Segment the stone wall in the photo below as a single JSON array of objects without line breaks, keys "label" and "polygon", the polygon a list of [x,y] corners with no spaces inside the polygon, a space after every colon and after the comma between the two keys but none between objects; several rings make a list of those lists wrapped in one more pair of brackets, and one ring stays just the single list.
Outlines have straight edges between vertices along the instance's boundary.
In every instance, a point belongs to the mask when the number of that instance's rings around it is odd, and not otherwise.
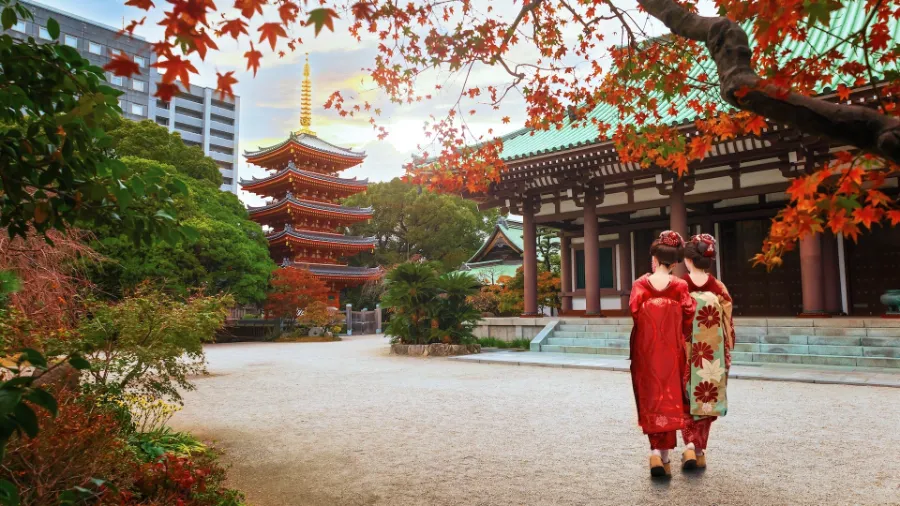
[{"label": "stone wall", "polygon": [[526,339],[531,340],[550,322],[559,319],[550,317],[531,318],[513,317],[496,317],[494,318],[485,318],[480,321],[474,332],[477,338],[485,338],[489,337],[506,341],[512,341],[516,339]]}]

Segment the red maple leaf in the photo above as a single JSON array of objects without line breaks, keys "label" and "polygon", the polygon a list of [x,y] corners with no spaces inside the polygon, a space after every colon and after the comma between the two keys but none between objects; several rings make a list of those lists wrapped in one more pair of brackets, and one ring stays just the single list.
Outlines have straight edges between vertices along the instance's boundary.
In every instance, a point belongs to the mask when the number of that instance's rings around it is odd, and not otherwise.
[{"label": "red maple leaf", "polygon": [[374,7],[372,3],[366,2],[361,1],[354,4],[351,8],[353,14],[356,19],[365,20],[367,21],[371,19],[374,13]]},{"label": "red maple leaf", "polygon": [[754,115],[744,126],[745,131],[751,132],[755,135],[759,136],[762,132],[763,129],[768,128],[764,118],[758,115]]},{"label": "red maple leaf", "polygon": [[299,10],[299,6],[294,3],[290,1],[286,1],[278,8],[279,15],[283,23],[283,24],[287,25],[292,22],[296,20]]},{"label": "red maple leaf", "polygon": [[125,77],[129,77],[133,75],[140,75],[139,65],[130,58],[127,54],[119,52],[102,68],[105,70],[113,73],[113,75]]},{"label": "red maple leaf", "polygon": [[217,72],[217,88],[221,100],[224,100],[226,96],[234,98],[232,87],[232,85],[238,82],[233,76],[234,71],[230,71],[223,74]]},{"label": "red maple leaf", "polygon": [[866,202],[876,207],[881,206],[887,206],[891,201],[890,197],[889,197],[881,191],[872,189],[873,190],[869,190],[866,198]]},{"label": "red maple leaf", "polygon": [[190,73],[198,74],[197,70],[189,60],[185,60],[179,55],[173,55],[166,60],[156,62],[151,66],[165,71],[162,78],[162,83],[174,83],[177,78],[185,85],[186,89],[189,89],[190,83]]},{"label": "red maple leaf", "polygon": [[886,212],[886,216],[890,221],[892,226],[896,226],[896,225],[900,224],[900,210],[891,210]]},{"label": "red maple leaf", "polygon": [[123,4],[127,6],[132,6],[144,10],[148,10],[155,6],[152,0],[128,0]]},{"label": "red maple leaf", "polygon": [[254,13],[263,14],[262,6],[268,2],[268,0],[235,0],[234,7],[240,10],[242,16],[249,19],[253,17]]},{"label": "red maple leaf", "polygon": [[180,91],[178,85],[175,83],[157,83],[157,88],[156,92],[154,96],[166,102],[170,101]]},{"label": "red maple leaf", "polygon": [[811,176],[803,176],[794,179],[786,192],[791,196],[792,201],[798,201],[808,196],[814,195],[818,189],[819,181]]},{"label": "red maple leaf", "polygon": [[839,100],[844,101],[849,100],[851,91],[850,88],[843,84],[839,84],[837,88],[837,92]]},{"label": "red maple leaf", "polygon": [[831,230],[835,233],[840,233],[844,228],[847,222],[846,210],[842,208],[837,211],[833,211],[829,212],[829,218],[827,224]]},{"label": "red maple leaf", "polygon": [[268,39],[272,49],[274,51],[278,37],[288,37],[281,23],[274,22],[262,24],[257,30],[261,33],[259,40],[260,43]]},{"label": "red maple leaf", "polygon": [[883,210],[867,205],[867,206],[860,208],[854,210],[853,215],[854,221],[858,223],[862,223],[866,228],[871,229],[872,223],[880,221],[883,215]]},{"label": "red maple leaf", "polygon": [[248,24],[239,18],[225,21],[220,25],[219,34],[227,34],[237,40],[241,34],[248,34],[246,28]]},{"label": "red maple leaf", "polygon": [[252,41],[250,44],[251,46],[250,50],[244,53],[244,56],[247,60],[247,70],[253,69],[253,73],[255,78],[257,72],[260,65],[260,61],[262,57],[262,53],[254,48]]}]

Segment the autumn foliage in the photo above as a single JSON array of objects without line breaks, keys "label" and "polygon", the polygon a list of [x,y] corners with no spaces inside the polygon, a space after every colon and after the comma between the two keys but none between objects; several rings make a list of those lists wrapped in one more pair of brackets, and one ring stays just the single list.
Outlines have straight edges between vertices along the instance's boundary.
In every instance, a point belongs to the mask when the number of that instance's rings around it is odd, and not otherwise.
[{"label": "autumn foliage", "polygon": [[[638,9],[610,0],[534,0],[518,2],[513,9],[475,6],[471,0],[415,0],[402,5],[384,0],[299,2],[292,0],[234,0],[234,11],[220,13],[210,0],[169,0],[161,24],[165,29],[163,39],[153,44],[162,78],[157,96],[166,101],[197,72],[188,59],[195,54],[202,59],[218,48],[211,35],[232,38],[246,45],[246,64],[255,74],[265,56],[259,47],[281,56],[303,46],[303,32],[314,37],[335,29],[340,19],[355,40],[376,38],[378,52],[368,74],[393,104],[411,104],[435,98],[442,85],[423,85],[418,79],[434,69],[460,75],[462,85],[444,117],[433,118],[425,125],[431,142],[411,169],[410,179],[440,190],[478,195],[500,180],[506,166],[501,157],[503,142],[492,130],[484,134],[470,130],[465,119],[480,110],[497,111],[510,93],[523,97],[527,114],[526,126],[536,131],[575,127],[595,129],[598,140],[611,140],[621,161],[684,176],[722,141],[765,135],[778,125],[763,118],[777,116],[798,132],[829,137],[834,145],[850,144],[850,155],[827,156],[808,166],[791,191],[792,201],[778,217],[758,261],[773,267],[800,236],[827,228],[852,238],[877,223],[896,224],[898,203],[881,190],[879,184],[898,173],[900,145],[890,142],[891,128],[898,129],[896,102],[900,73],[895,69],[900,55],[892,42],[900,0],[713,0],[721,18],[697,17],[698,0],[638,0]],[[846,105],[839,114],[806,114],[809,96],[840,103],[860,99],[863,86],[874,121],[856,121],[861,128],[887,124],[887,129],[873,128],[871,135],[834,127],[863,108]],[[326,104],[343,116],[364,115],[382,138],[388,133],[376,120],[382,108],[335,91]],[[814,38],[831,37],[837,27],[852,20],[859,26],[847,35],[831,38],[835,43],[799,54],[791,49]],[[470,84],[469,75],[479,66],[497,67],[505,79]],[[231,73],[219,74],[219,93],[229,96],[237,79]],[[107,70],[120,74],[136,71],[123,61],[113,60]],[[155,7],[151,0],[129,0],[125,3],[146,11]],[[752,45],[722,49],[721,44],[740,44],[744,33],[751,35]],[[602,117],[590,114],[602,105],[616,113]],[[733,31],[718,38],[710,27],[715,20],[717,29]],[[131,32],[144,21],[138,18],[124,30]],[[672,33],[659,28],[661,20]]]},{"label": "autumn foliage", "polygon": [[314,302],[327,303],[328,289],[324,282],[314,276],[307,269],[289,268],[276,270],[271,281],[272,288],[265,303],[265,311],[268,318],[296,318],[299,311],[309,306]]}]

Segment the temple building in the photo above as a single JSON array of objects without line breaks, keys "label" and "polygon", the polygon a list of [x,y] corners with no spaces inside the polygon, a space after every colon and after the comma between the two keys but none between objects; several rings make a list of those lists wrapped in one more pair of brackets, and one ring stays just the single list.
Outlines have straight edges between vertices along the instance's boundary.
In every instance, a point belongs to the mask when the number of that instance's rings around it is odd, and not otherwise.
[{"label": "temple building", "polygon": [[[474,196],[482,209],[497,208],[522,216],[522,246],[525,270],[525,314],[537,315],[536,286],[538,254],[535,247],[537,227],[550,227],[560,230],[563,314],[594,316],[626,316],[632,281],[650,270],[650,243],[666,228],[688,236],[701,232],[713,234],[719,243],[715,274],[727,285],[733,297],[735,316],[881,316],[887,308],[879,299],[887,290],[900,288],[900,272],[890,267],[900,265],[900,228],[876,226],[863,232],[857,242],[827,233],[804,238],[796,249],[784,255],[784,264],[768,273],[765,268],[751,266],[750,258],[760,250],[774,216],[789,200],[786,192],[792,177],[804,174],[840,150],[855,150],[783,125],[771,124],[761,135],[731,139],[717,144],[704,160],[691,163],[689,175],[680,179],[660,168],[620,162],[612,141],[599,140],[596,128],[570,117],[563,128],[539,131],[522,128],[505,136],[502,156],[508,169],[487,193]],[[840,42],[860,27],[866,16],[848,14],[844,22],[831,24],[838,32],[807,41],[795,41],[788,52],[795,55],[835,48],[854,58],[853,49]],[[617,108],[603,104],[588,115],[615,126],[619,120]],[[846,82],[853,90],[847,103],[870,104],[876,99],[871,90]],[[688,137],[695,129],[691,109],[683,106],[674,121]],[[888,180],[885,191],[895,198],[899,194],[897,177]],[[822,88],[819,99],[839,101],[833,89]],[[864,2],[856,2],[850,9],[864,9]],[[715,68],[704,68],[704,72],[714,76]]]},{"label": "temple building", "polygon": [[[480,248],[460,267],[460,271],[469,273],[485,284],[497,284],[500,278],[504,276],[514,277],[518,268],[522,266],[524,249],[523,240],[523,224],[521,218],[510,216],[500,216],[492,232],[486,239]],[[551,239],[551,244],[558,245],[559,241],[555,237]],[[538,261],[543,261],[542,253],[538,251]]]},{"label": "temple building", "polygon": [[243,153],[248,162],[266,169],[271,173],[265,177],[241,181],[242,189],[268,199],[265,205],[249,208],[250,218],[266,228],[271,256],[285,268],[304,268],[324,281],[329,288],[329,305],[338,306],[340,290],[380,278],[384,274],[381,268],[354,267],[346,264],[346,259],[361,252],[373,252],[375,245],[375,238],[343,235],[346,226],[373,218],[373,209],[340,206],[336,201],[367,190],[367,180],[340,178],[336,174],[363,162],[366,153],[338,146],[319,138],[311,129],[311,92],[310,69],[307,58],[302,86],[300,130],[290,133],[287,139],[275,145]]}]

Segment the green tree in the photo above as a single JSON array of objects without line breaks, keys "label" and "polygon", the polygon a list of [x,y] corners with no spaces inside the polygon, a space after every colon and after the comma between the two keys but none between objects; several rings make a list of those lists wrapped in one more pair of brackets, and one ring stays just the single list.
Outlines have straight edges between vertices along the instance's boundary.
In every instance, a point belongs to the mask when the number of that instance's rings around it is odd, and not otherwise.
[{"label": "green tree", "polygon": [[209,181],[218,187],[222,184],[222,177],[216,162],[205,155],[200,147],[186,145],[178,132],[171,133],[165,128],[149,120],[137,122],[115,118],[107,127],[107,132],[113,140],[113,152],[119,157],[131,156],[155,161],[174,166],[179,172],[196,179]]},{"label": "green tree", "polygon": [[541,259],[541,263],[545,271],[558,273],[560,268],[560,251],[558,235],[555,230],[547,228],[539,228],[537,232],[537,251],[538,255]]},{"label": "green tree", "polygon": [[430,261],[439,261],[444,271],[454,270],[478,249],[487,233],[493,229],[498,214],[496,210],[485,213],[479,211],[476,204],[457,196],[433,193],[395,178],[389,182],[371,184],[365,194],[357,194],[345,200],[345,206],[374,206],[374,217],[369,222],[353,225],[350,230],[353,234],[375,236],[377,241],[375,255],[360,255],[354,260],[358,263],[392,265],[405,261],[418,254]]},{"label": "green tree", "polygon": [[[268,252],[266,239],[260,225],[249,220],[247,210],[234,194],[221,191],[210,181],[186,178],[188,193],[175,199],[174,204],[184,223],[194,229],[196,233],[173,244],[159,242],[147,247],[137,247],[115,228],[103,227],[93,230],[96,239],[92,246],[109,260],[88,266],[91,279],[110,295],[119,297],[147,279],[182,297],[200,286],[208,293],[231,293],[238,303],[260,303],[265,300],[270,274],[276,267]],[[154,161],[125,156],[122,161],[137,174],[162,170],[172,178],[179,173],[174,167]]]},{"label": "green tree", "polygon": [[[106,85],[103,71],[81,57],[75,49],[58,43],[38,43],[32,38],[20,42],[4,32],[0,37],[0,182],[0,227],[5,227],[10,236],[25,236],[32,227],[41,234],[51,229],[62,230],[73,225],[103,225],[115,227],[133,239],[150,243],[156,236],[175,240],[181,233],[175,222],[167,196],[185,191],[176,177],[163,183],[151,174],[135,175],[122,163],[108,155],[113,140],[100,127],[119,116],[118,97],[121,93]],[[3,30],[11,28],[19,19],[31,19],[31,14],[24,5],[10,0],[0,0]],[[155,196],[156,209],[151,213],[133,212],[150,195]],[[59,26],[52,18],[45,27],[53,39],[59,38]]]}]

